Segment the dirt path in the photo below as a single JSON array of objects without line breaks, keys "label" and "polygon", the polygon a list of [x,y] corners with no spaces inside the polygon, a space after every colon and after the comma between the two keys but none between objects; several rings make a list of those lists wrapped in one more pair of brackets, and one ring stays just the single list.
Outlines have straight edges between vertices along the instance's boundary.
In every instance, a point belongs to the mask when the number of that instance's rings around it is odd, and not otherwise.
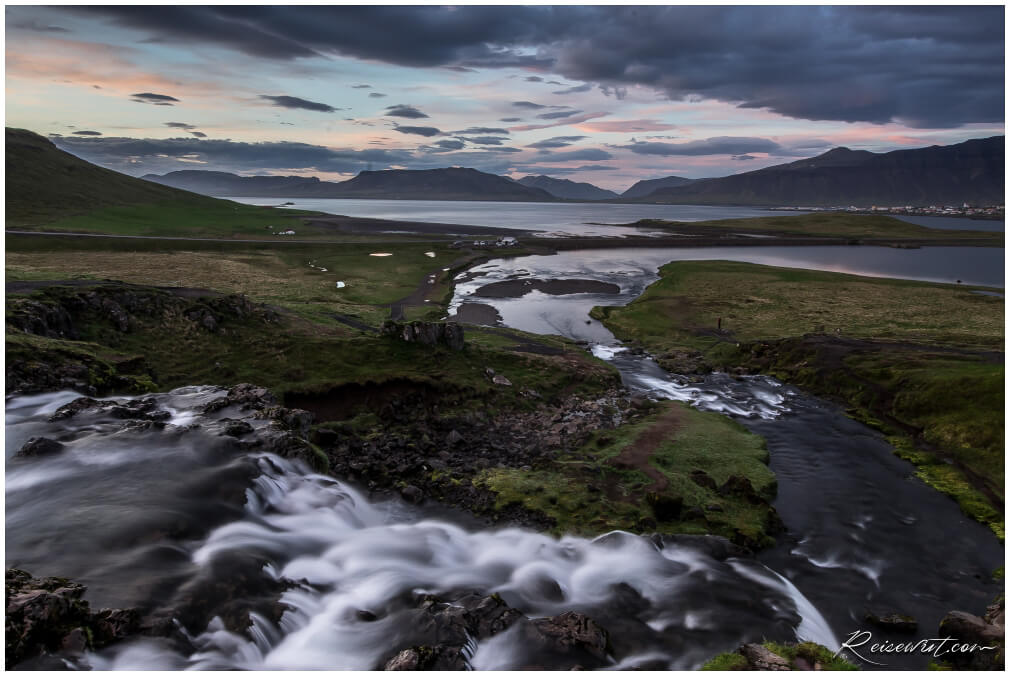
[{"label": "dirt path", "polygon": [[[470,265],[482,259],[486,259],[486,254],[482,253],[478,254],[472,253],[461,256],[446,265],[442,265],[426,275],[411,294],[390,304],[390,319],[401,322],[405,317],[404,308],[412,306],[426,306],[425,300],[429,298],[432,291],[438,287],[438,277],[443,274],[453,274],[459,268]],[[428,283],[432,276],[436,278],[436,284]],[[449,273],[444,273],[444,267],[449,267]]]},{"label": "dirt path", "polygon": [[677,406],[670,406],[660,417],[657,421],[646,430],[631,444],[624,448],[620,454],[609,461],[611,465],[621,469],[635,469],[641,471],[653,480],[652,485],[645,490],[659,493],[666,489],[669,483],[668,478],[650,463],[650,459],[661,443],[671,438],[683,424],[681,409]]}]

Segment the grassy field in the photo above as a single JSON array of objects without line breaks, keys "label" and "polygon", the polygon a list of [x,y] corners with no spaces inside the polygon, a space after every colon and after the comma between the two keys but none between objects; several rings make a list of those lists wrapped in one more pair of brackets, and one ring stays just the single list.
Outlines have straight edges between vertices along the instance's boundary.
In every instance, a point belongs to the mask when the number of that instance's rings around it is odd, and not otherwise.
[{"label": "grassy field", "polygon": [[[376,326],[390,314],[385,305],[408,296],[434,273],[436,282],[430,285],[431,298],[443,298],[451,283],[451,269],[463,254],[444,245],[397,243],[373,245],[351,243],[336,245],[286,243],[282,245],[187,241],[151,241],[122,239],[7,236],[6,276],[8,281],[58,279],[111,279],[139,284],[194,287],[247,295],[250,299],[285,307],[304,317],[326,321],[330,312],[349,315]],[[391,253],[391,256],[375,257],[370,253]]]},{"label": "grassy field", "polygon": [[967,513],[986,523],[1002,537],[1004,488],[1003,299],[972,293],[971,289],[955,286],[778,268],[740,262],[674,262],[661,268],[661,278],[626,308],[595,308],[593,312],[620,338],[643,344],[671,369],[685,351],[699,353],[714,366],[743,368],[768,373],[845,403],[851,414],[890,435],[899,453],[915,463],[923,480],[956,498]]},{"label": "grassy field", "polygon": [[667,221],[656,219],[644,219],[630,225],[657,228],[672,231],[696,232],[700,231],[798,235],[855,239],[899,239],[932,240],[975,238],[990,241],[992,246],[1002,246],[1004,236],[1002,232],[993,232],[966,230],[945,230],[933,229],[907,222],[890,216],[821,212],[809,214],[789,215],[775,215],[755,218],[686,222]]},{"label": "grassy field", "polygon": [[[515,503],[546,513],[557,521],[557,533],[576,533],[592,536],[618,529],[636,532],[716,533],[739,543],[757,547],[771,544],[776,518],[767,501],[775,495],[775,477],[767,467],[768,455],[762,438],[750,433],[723,415],[701,412],[675,401],[656,405],[654,413],[642,421],[597,434],[593,440],[581,448],[531,471],[503,467],[487,470],[474,482],[497,492],[499,508]],[[745,477],[761,500],[728,489],[720,491],[731,477]],[[691,474],[701,472],[704,476],[695,481]]]}]

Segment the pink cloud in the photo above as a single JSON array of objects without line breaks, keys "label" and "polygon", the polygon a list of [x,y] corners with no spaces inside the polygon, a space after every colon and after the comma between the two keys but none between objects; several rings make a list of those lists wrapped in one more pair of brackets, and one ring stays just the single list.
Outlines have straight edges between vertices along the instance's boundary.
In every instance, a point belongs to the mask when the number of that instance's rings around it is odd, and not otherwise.
[{"label": "pink cloud", "polygon": [[580,131],[593,132],[630,132],[663,131],[677,129],[676,125],[665,123],[651,119],[641,119],[637,120],[618,120],[602,122],[593,122],[580,124],[576,126]]}]

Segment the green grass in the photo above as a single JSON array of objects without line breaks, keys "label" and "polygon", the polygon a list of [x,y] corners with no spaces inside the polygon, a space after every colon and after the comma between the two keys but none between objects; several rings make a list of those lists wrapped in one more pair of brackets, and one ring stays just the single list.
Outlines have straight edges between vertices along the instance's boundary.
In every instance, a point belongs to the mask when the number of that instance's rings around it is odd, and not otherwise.
[{"label": "green grass", "polygon": [[[497,508],[515,504],[545,513],[555,519],[557,533],[576,533],[591,536],[617,529],[635,532],[716,533],[748,546],[762,546],[771,542],[769,530],[775,523],[771,508],[767,504],[756,505],[737,495],[722,495],[715,489],[701,486],[690,478],[692,471],[702,470],[720,486],[733,475],[747,478],[757,493],[770,500],[775,494],[775,478],[766,465],[768,457],[763,440],[722,415],[697,411],[681,403],[667,402],[656,406],[656,412],[639,422],[596,434],[586,445],[529,472],[514,468],[494,468],[483,472],[474,482],[497,493]],[[657,494],[653,478],[640,469],[613,460],[669,414],[679,419],[676,428],[657,445],[648,463],[668,480],[668,485]],[[652,507],[658,500],[681,500],[684,505],[678,518],[665,519]]]},{"label": "green grass", "polygon": [[[794,661],[799,657],[811,665],[819,664],[821,670],[859,670],[858,666],[841,657],[837,657],[828,648],[812,642],[788,643],[764,642],[762,646],[773,653],[784,658],[793,664],[793,670],[799,670]],[[749,668],[747,660],[739,653],[721,653],[702,665],[701,670],[724,671],[746,670]]]},{"label": "green grass", "polygon": [[[312,320],[329,322],[324,315],[331,312],[350,315],[377,326],[390,312],[383,306],[409,295],[432,274],[436,274],[436,284],[430,285],[431,305],[438,307],[451,289],[452,271],[443,272],[443,268],[450,267],[462,254],[444,245],[413,243],[390,243],[379,246],[356,243],[336,244],[187,242],[61,237],[7,236],[6,280],[73,279],[111,279],[141,284],[194,287],[247,295],[251,299],[284,307]],[[368,254],[378,252],[393,253],[388,257],[373,257]],[[337,288],[336,281],[344,281],[345,288]]]},{"label": "green grass", "polygon": [[[592,313],[623,340],[637,341],[671,367],[678,351],[699,351],[713,366],[740,366],[767,373],[846,403],[852,415],[907,443],[898,444],[901,454],[919,466],[919,475],[929,484],[953,497],[969,515],[988,525],[1002,538],[1004,413],[1002,348],[1004,337],[1004,299],[980,295],[960,286],[875,278],[719,261],[671,263],[661,268],[661,279],[628,306],[595,308]],[[975,487],[981,481],[997,497],[994,503]],[[967,475],[942,460],[951,459],[967,470]],[[721,317],[723,331],[716,330]]]},{"label": "green grass", "polygon": [[1000,232],[932,229],[889,216],[822,212],[818,213],[791,215],[779,215],[742,219],[730,219],[694,222],[665,221],[658,219],[644,219],[630,225],[676,231],[694,232],[700,230],[743,232],[751,233],[800,235],[854,239],[901,239],[934,240],[974,238],[990,241],[992,246],[1002,246],[1004,235]]}]

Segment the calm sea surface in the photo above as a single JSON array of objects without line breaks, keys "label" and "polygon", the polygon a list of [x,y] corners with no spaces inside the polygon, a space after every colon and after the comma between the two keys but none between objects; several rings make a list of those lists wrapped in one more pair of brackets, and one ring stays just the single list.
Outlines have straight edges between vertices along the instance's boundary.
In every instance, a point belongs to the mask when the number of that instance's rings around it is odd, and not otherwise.
[{"label": "calm sea surface", "polygon": [[[231,197],[237,202],[259,205],[279,205],[289,201],[294,202],[293,208],[350,216],[532,230],[568,235],[626,236],[635,232],[626,228],[614,228],[607,225],[632,223],[641,219],[650,218],[691,222],[707,220],[757,217],[775,215],[795,215],[807,212],[776,212],[762,208],[713,206],[634,204],[490,202],[484,201],[429,201],[407,200],[265,198]],[[1003,222],[927,216],[900,216],[902,220],[932,228],[1001,231],[1005,228]]]}]

